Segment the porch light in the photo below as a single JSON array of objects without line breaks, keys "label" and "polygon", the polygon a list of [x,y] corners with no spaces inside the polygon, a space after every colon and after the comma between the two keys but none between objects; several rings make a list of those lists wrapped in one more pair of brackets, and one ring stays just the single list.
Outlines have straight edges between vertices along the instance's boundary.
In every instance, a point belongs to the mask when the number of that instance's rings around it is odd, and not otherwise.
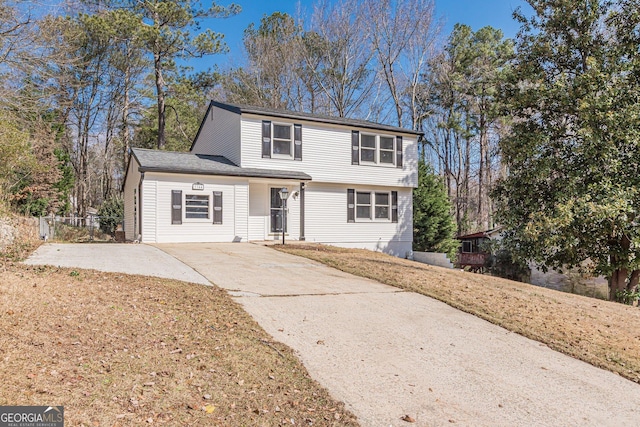
[{"label": "porch light", "polygon": [[287,200],[289,194],[288,189],[289,188],[284,187],[279,191],[279,195],[282,200],[285,201]]},{"label": "porch light", "polygon": [[289,193],[288,188],[284,187],[279,191],[279,195],[282,201],[282,227],[281,225],[282,233],[282,243],[284,246],[285,242],[285,238],[286,216],[286,202],[289,195]]}]

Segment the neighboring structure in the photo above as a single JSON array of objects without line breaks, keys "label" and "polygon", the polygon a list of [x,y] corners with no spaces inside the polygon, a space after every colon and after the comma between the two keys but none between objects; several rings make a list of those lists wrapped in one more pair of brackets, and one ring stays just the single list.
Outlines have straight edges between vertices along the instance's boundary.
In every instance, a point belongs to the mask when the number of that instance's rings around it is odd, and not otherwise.
[{"label": "neighboring structure", "polygon": [[495,239],[498,233],[493,230],[484,231],[456,237],[461,242],[456,262],[455,264],[457,268],[465,268],[474,271],[482,271],[485,267],[488,259],[491,255],[487,246],[493,237]]},{"label": "neighboring structure", "polygon": [[279,239],[283,228],[281,189],[287,187],[289,194],[285,227],[286,238],[377,250],[404,257],[412,251],[412,189],[417,186],[417,132],[360,120],[344,119],[211,102],[189,153],[179,153],[133,148],[124,183],[126,239],[147,242],[223,242]]}]

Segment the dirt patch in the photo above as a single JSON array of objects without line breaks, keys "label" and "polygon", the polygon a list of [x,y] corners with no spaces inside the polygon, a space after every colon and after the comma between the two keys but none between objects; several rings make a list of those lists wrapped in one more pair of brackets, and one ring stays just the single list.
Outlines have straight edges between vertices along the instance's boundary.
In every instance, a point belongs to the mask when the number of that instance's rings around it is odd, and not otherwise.
[{"label": "dirt patch", "polygon": [[0,279],[0,370],[4,382],[0,392],[0,405],[64,405],[67,425],[108,426],[169,425],[210,426],[249,425],[357,425],[356,418],[313,380],[288,347],[274,341],[221,289],[170,280],[84,270],[26,266],[8,263]]},{"label": "dirt patch", "polygon": [[349,273],[429,296],[527,337],[544,343],[558,351],[619,374],[635,382],[640,382],[640,312],[638,308],[552,290],[489,276],[431,266],[371,251],[339,248],[322,245],[274,245],[275,249],[312,259]]}]

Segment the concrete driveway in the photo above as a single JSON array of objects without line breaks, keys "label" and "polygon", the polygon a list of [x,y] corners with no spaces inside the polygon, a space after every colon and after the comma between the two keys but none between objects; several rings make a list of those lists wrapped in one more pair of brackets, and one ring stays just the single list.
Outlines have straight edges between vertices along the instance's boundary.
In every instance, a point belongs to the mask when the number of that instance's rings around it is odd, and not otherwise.
[{"label": "concrete driveway", "polygon": [[33,265],[51,265],[63,267],[91,269],[109,272],[116,272],[166,278],[171,278],[200,284],[211,285],[208,280],[188,266],[162,251],[149,245],[88,243],[78,244],[64,244],[48,243],[41,246],[23,263]]},{"label": "concrete driveway", "polygon": [[[179,279],[207,283],[207,279],[230,292],[269,334],[295,350],[313,377],[356,414],[363,426],[617,426],[637,425],[640,418],[640,386],[611,373],[555,352],[542,345],[426,297],[346,274],[311,261],[252,244],[180,244],[148,246],[142,245],[85,245],[43,245],[27,263],[48,264],[155,275],[162,271]],[[401,420],[405,414],[416,420],[414,425]]]},{"label": "concrete driveway", "polygon": [[551,350],[545,346],[429,298],[343,273],[314,262],[257,245],[241,244],[175,244],[156,246],[192,267],[215,284],[228,290],[271,336],[295,350],[313,377],[330,390],[333,396],[347,404],[364,426],[409,426],[401,417],[408,415],[420,426],[616,426],[637,425],[640,419],[640,386],[615,375]]}]

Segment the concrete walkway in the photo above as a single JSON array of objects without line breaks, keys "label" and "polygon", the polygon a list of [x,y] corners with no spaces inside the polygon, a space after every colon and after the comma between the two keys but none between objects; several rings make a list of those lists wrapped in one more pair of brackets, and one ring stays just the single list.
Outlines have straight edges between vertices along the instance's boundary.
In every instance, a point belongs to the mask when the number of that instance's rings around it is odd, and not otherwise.
[{"label": "concrete walkway", "polygon": [[[356,414],[363,426],[632,426],[638,425],[640,418],[640,386],[613,374],[553,351],[542,345],[426,297],[346,274],[314,262],[260,246],[247,244],[189,244],[155,245],[163,251],[144,245],[47,245],[42,246],[27,262],[172,277],[202,283],[212,282],[228,290],[271,336],[295,350],[313,377]],[[416,420],[413,425],[401,420],[405,414]]]},{"label": "concrete walkway", "polygon": [[239,244],[176,244],[156,246],[192,267],[217,285],[227,289],[271,336],[295,350],[311,374],[357,415],[363,426],[394,426],[411,425],[400,418],[408,414],[420,426],[628,426],[640,423],[640,386],[615,375],[551,350],[542,344],[525,338],[429,298],[343,273],[314,262],[257,245]]}]

